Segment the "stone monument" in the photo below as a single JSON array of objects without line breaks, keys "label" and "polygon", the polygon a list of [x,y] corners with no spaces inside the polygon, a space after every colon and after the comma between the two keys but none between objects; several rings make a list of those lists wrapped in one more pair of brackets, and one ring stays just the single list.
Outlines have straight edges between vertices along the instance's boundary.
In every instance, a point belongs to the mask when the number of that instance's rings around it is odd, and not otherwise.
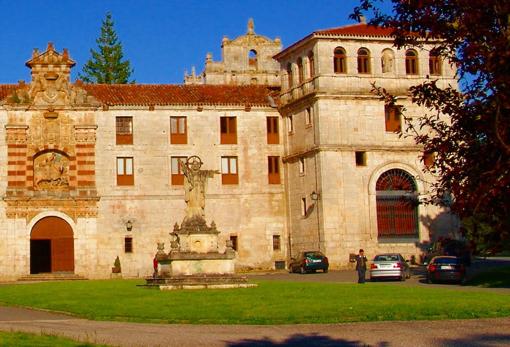
[{"label": "stone monument", "polygon": [[171,238],[170,244],[171,248],[170,253],[165,253],[164,243],[158,243],[156,258],[159,264],[157,275],[146,279],[148,286],[158,286],[161,290],[180,289],[223,288],[233,288],[255,286],[247,283],[246,277],[235,275],[234,263],[235,255],[231,241],[227,241],[225,252],[219,253],[218,236],[220,232],[213,221],[208,225],[205,219],[205,195],[207,184],[207,180],[220,172],[215,170],[201,170],[202,162],[198,156],[191,156],[186,161],[179,164],[184,174],[184,184],[186,207],[185,216],[181,224],[175,223],[173,230],[170,234]]}]

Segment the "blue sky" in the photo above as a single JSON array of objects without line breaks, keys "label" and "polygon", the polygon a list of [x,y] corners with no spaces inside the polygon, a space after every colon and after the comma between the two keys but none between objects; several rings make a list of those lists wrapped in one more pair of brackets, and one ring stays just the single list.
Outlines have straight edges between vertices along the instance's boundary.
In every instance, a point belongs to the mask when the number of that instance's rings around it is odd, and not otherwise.
[{"label": "blue sky", "polygon": [[340,26],[354,23],[347,17],[359,0],[154,0],[139,1],[129,0],[63,0],[59,1],[43,0],[0,0],[2,16],[0,23],[0,83],[15,83],[19,80],[30,81],[29,69],[23,64],[30,59],[33,48],[45,49],[50,40],[59,52],[68,47],[71,56],[77,63],[73,69],[72,76],[73,81],[84,64],[90,57],[90,48],[97,48],[96,40],[99,35],[101,23],[107,11],[111,11],[118,36],[123,46],[125,58],[129,59],[134,70],[133,78],[139,83],[182,83],[184,70],[190,71],[193,64],[198,72],[202,72],[206,53],[211,52],[215,61],[221,58],[221,39],[226,35],[231,39],[246,33],[247,19],[254,18],[255,33],[272,38],[281,37],[284,48],[315,30]]}]

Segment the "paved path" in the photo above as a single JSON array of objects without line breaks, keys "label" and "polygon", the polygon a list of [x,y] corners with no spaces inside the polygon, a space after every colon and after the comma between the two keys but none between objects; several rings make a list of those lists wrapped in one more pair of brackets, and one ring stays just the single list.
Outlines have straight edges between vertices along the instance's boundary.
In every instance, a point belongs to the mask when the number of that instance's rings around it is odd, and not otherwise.
[{"label": "paved path", "polygon": [[88,342],[101,343],[117,346],[165,346],[192,347],[201,346],[214,347],[219,346],[223,347],[272,346],[276,347],[361,346],[473,346],[510,346],[510,318],[468,320],[354,323],[344,324],[306,325],[251,326],[243,325],[172,325],[90,321],[60,314],[9,307],[0,307],[0,330],[53,334]]}]

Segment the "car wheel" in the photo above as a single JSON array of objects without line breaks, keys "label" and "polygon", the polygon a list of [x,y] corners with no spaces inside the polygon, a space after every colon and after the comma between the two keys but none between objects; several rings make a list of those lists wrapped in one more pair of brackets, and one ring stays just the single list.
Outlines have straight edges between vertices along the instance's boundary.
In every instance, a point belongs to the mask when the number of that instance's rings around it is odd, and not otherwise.
[{"label": "car wheel", "polygon": [[400,277],[400,281],[404,282],[406,279],[406,275],[404,274]]},{"label": "car wheel", "polygon": [[302,274],[306,274],[306,270],[302,265],[300,268],[300,273]]},{"label": "car wheel", "polygon": [[427,283],[432,284],[433,282],[433,280],[429,277],[427,277]]},{"label": "car wheel", "polygon": [[328,268],[324,268],[323,271],[324,273],[328,273]]}]

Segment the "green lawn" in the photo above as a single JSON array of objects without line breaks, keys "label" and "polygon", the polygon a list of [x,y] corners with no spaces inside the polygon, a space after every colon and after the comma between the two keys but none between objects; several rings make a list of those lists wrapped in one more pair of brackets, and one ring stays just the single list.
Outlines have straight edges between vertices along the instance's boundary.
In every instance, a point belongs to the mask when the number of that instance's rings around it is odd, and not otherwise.
[{"label": "green lawn", "polygon": [[87,343],[79,342],[64,338],[54,336],[46,335],[39,335],[23,333],[11,332],[0,332],[0,346],[32,347],[34,346],[43,347],[52,347],[56,346],[63,347],[93,347],[106,346]]},{"label": "green lawn", "polygon": [[219,290],[163,291],[142,288],[135,286],[144,282],[139,280],[111,280],[101,281],[50,282],[33,284],[17,284],[0,286],[0,302],[10,305],[18,305],[67,312],[90,319],[169,323],[218,324],[272,324],[327,323],[388,320],[417,320],[456,319],[510,316],[510,295],[485,291],[430,287],[415,287],[386,284],[310,283],[266,281],[257,281],[259,286],[254,288]]}]

